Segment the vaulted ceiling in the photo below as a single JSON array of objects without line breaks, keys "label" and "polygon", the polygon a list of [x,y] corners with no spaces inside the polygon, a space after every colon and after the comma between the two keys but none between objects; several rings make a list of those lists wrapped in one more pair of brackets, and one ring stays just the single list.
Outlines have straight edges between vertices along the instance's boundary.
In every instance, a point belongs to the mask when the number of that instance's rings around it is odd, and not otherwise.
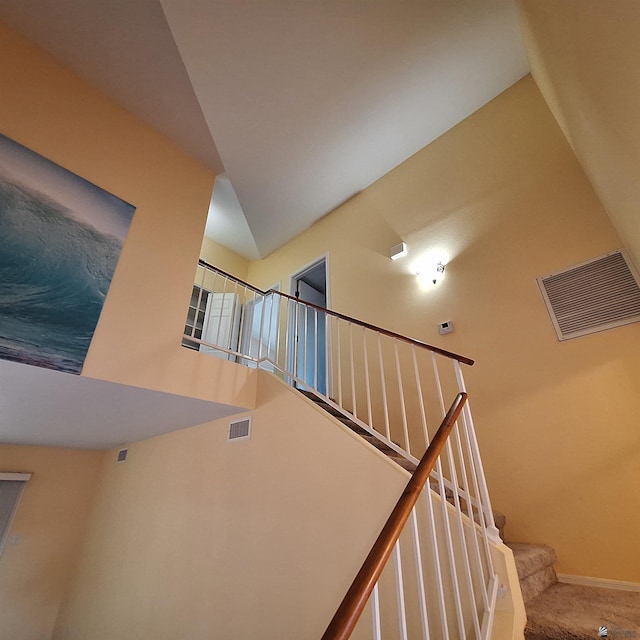
[{"label": "vaulted ceiling", "polygon": [[225,177],[208,232],[219,242],[250,258],[264,257],[465,118],[529,72],[513,0],[391,0],[361,1],[235,0],[112,0],[105,2],[34,0],[0,0],[0,18],[44,48],[61,62]]},{"label": "vaulted ceiling", "polygon": [[[529,69],[518,21],[520,17],[533,75],[627,247],[640,265],[640,190],[637,178],[640,161],[640,86],[637,71],[640,6],[636,0],[516,0],[479,0],[317,0],[309,3],[298,0],[0,0],[0,19],[219,174],[207,232],[219,242],[251,259],[265,256],[446,131],[526,74]],[[24,384],[25,366],[0,361],[4,417],[0,424],[0,441],[104,448],[228,414],[226,407],[138,390],[139,396],[120,386],[31,368],[32,382]],[[115,401],[125,407],[121,430],[114,434],[89,411],[92,405],[112,406]],[[8,401],[13,398],[24,409],[38,387],[52,396],[21,415]],[[73,416],[64,406],[73,397]],[[85,414],[77,397],[87,398]],[[69,382],[83,386],[80,396]],[[20,396],[27,386],[32,396]]]},{"label": "vaulted ceiling", "polygon": [[[265,256],[414,153],[522,77],[528,69],[512,0],[373,0],[320,0],[312,3],[295,0],[107,0],[0,0],[0,18],[111,98],[210,167],[219,176],[207,231],[213,238],[251,259]],[[235,408],[0,361],[3,414],[0,423],[0,442],[95,448],[109,447],[229,415]]]},{"label": "vaulted ceiling", "polygon": [[614,0],[608,3],[596,0],[519,0],[524,37],[535,80],[593,187],[636,265],[640,270],[640,116],[640,38],[640,3],[636,0]]}]

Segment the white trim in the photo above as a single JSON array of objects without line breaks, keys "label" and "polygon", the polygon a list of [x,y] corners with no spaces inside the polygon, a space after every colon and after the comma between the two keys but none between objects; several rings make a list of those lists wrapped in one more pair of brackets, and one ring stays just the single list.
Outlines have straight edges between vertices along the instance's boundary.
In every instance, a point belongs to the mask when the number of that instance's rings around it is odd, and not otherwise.
[{"label": "white trim", "polygon": [[621,590],[625,591],[640,592],[640,583],[606,579],[582,576],[578,576],[566,574],[557,574],[558,581],[562,583],[584,586],[604,588]]},{"label": "white trim", "polygon": [[[297,283],[307,272],[324,263],[325,271],[325,279],[324,308],[330,309],[330,300],[329,251],[289,274],[289,295],[296,297]],[[292,342],[287,350],[286,359],[288,369],[297,374],[297,363],[295,362],[294,347]],[[329,348],[331,348],[330,327],[330,323],[326,322],[325,341]],[[331,375],[331,367],[329,367],[329,374],[326,382],[330,388],[325,390],[328,397],[332,388],[333,382]],[[295,322],[295,314],[288,318],[288,326],[287,331],[293,333],[292,328]],[[324,366],[329,366],[328,360]]]},{"label": "white trim", "polygon": [[28,473],[12,473],[0,472],[0,481],[21,481],[25,482],[31,479],[32,474]]},{"label": "white trim", "polygon": [[0,538],[0,558],[2,555],[15,519],[18,509],[21,500],[26,486],[27,481],[31,478],[32,474],[28,473],[0,473],[0,481],[16,481],[21,483],[12,511],[8,519],[6,528]]},{"label": "white trim", "polygon": [[325,290],[326,308],[330,309],[329,265],[329,253],[327,252],[301,267],[289,276],[289,294],[295,296],[294,278],[296,279],[319,264],[323,261],[325,262]]}]

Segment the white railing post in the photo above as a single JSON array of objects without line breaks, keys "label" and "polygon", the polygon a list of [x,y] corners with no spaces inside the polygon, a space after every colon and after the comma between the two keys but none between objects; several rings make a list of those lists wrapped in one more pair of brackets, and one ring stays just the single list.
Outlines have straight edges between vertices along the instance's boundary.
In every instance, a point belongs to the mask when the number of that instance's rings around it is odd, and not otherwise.
[{"label": "white railing post", "polygon": [[[498,530],[495,525],[494,517],[483,467],[475,434],[475,430],[471,413],[468,401],[462,411],[463,423],[467,426],[466,431],[470,441],[471,454],[476,470],[476,476],[478,480],[480,493],[478,497],[484,514],[485,523],[487,534],[491,541],[497,544],[502,542]],[[466,391],[466,387],[459,362],[455,361],[454,366],[459,389],[461,391]]]},{"label": "white railing post", "polygon": [[[439,480],[439,485],[443,519],[452,584],[454,600],[456,608],[456,614],[460,635],[463,639],[465,635],[464,615],[459,585],[458,566],[456,562],[456,555],[454,549],[450,520],[447,509],[447,499],[441,455],[438,459],[436,466]],[[432,361],[438,397],[442,414],[444,416],[446,412],[442,387],[435,353],[432,352]],[[453,476],[454,470],[451,477],[454,498],[457,499],[458,487]],[[454,464],[450,454],[450,444],[448,439],[445,447],[449,456],[449,460],[450,466]],[[459,510],[459,500],[455,505],[458,512]]]}]

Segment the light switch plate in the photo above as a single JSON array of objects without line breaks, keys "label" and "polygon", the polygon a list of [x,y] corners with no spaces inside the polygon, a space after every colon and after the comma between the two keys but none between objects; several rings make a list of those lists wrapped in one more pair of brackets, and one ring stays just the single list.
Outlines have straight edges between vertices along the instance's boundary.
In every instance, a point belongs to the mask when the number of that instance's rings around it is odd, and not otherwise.
[{"label": "light switch plate", "polygon": [[454,329],[452,321],[447,321],[439,323],[438,328],[439,326],[439,333],[442,335],[450,333],[454,331]]}]

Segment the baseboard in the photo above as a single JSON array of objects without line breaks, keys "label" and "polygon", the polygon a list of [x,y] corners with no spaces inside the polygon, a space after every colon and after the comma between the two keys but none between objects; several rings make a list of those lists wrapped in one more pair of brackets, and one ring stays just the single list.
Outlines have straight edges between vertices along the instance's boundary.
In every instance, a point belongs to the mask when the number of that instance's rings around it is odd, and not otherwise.
[{"label": "baseboard", "polygon": [[564,583],[585,586],[605,588],[636,592],[640,592],[640,583],[622,581],[605,579],[564,574],[557,574],[558,581]]}]

